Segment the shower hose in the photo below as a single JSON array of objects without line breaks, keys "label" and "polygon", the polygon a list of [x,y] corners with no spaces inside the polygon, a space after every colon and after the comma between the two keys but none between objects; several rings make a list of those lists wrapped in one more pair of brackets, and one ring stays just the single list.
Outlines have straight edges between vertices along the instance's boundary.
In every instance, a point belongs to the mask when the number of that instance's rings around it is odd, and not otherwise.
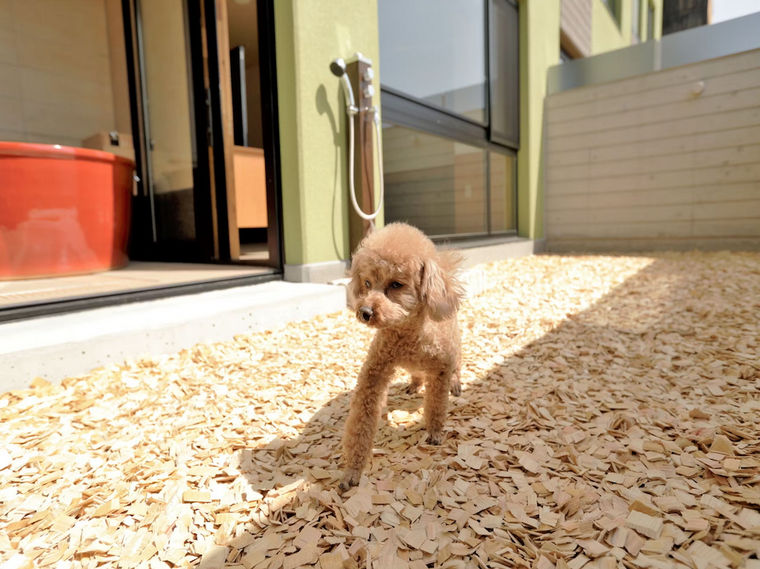
[{"label": "shower hose", "polygon": [[347,111],[349,127],[349,176],[350,194],[353,207],[357,214],[363,219],[370,222],[370,232],[375,229],[374,221],[382,207],[384,195],[384,183],[379,112],[376,106],[369,108],[373,113],[373,120],[376,137],[376,151],[379,173],[379,202],[377,208],[374,212],[369,214],[363,211],[357,201],[354,177],[355,173],[354,164],[354,142],[355,136],[354,117],[359,111],[354,107],[349,107]]}]

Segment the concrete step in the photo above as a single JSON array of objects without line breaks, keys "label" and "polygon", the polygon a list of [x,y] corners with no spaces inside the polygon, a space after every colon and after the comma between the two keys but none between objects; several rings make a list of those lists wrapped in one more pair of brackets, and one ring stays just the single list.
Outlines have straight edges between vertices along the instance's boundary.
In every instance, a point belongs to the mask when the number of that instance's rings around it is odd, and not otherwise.
[{"label": "concrete step", "polygon": [[26,388],[34,377],[41,377],[51,382],[57,382],[67,377],[85,373],[94,368],[119,363],[127,359],[172,353],[199,343],[227,340],[238,334],[272,328],[345,308],[345,287],[316,284],[276,281],[260,284],[62,314],[0,324],[0,392]]}]

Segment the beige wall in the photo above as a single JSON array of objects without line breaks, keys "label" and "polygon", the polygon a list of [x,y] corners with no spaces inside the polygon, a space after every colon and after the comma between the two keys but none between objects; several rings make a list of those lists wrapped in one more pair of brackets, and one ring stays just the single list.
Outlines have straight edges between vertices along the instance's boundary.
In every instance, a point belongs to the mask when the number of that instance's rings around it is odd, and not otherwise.
[{"label": "beige wall", "polygon": [[113,60],[123,61],[123,37],[112,32],[119,29],[121,17],[119,10],[107,9],[107,2],[118,5],[118,0],[0,0],[0,140],[54,143],[81,147],[83,140],[98,132],[118,129],[125,133],[130,131],[125,68],[113,69]]},{"label": "beige wall", "polygon": [[548,246],[551,250],[600,249],[616,250],[691,247],[760,246],[760,50],[756,50],[614,82],[565,91],[546,98],[546,219]]},{"label": "beige wall", "polygon": [[109,61],[114,112],[114,129],[121,133],[131,133],[132,129],[127,67],[126,62],[126,53],[121,0],[105,0],[106,17],[109,52]]}]

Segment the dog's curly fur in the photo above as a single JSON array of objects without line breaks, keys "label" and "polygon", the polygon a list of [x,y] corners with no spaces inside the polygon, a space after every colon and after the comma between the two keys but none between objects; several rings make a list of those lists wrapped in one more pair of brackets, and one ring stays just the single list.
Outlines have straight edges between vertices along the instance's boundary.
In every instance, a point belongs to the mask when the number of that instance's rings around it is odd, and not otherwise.
[{"label": "dog's curly fur", "polygon": [[371,455],[372,443],[394,369],[401,366],[412,374],[408,391],[413,394],[424,384],[424,412],[429,444],[442,443],[449,389],[454,396],[460,394],[460,334],[456,315],[463,293],[462,287],[455,275],[460,258],[451,251],[438,251],[433,243],[418,229],[403,223],[392,223],[366,237],[361,243],[353,256],[349,289],[349,302],[359,321],[377,329],[357,382],[346,423],[343,441],[345,468],[341,488],[357,485]]}]

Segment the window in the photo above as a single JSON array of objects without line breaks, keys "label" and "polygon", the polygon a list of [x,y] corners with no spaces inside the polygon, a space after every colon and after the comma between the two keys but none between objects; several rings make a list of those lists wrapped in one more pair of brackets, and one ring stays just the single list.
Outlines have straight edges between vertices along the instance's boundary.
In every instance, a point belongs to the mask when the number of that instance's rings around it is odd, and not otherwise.
[{"label": "window", "polygon": [[517,182],[516,158],[514,154],[504,154],[490,151],[488,160],[489,194],[490,224],[489,233],[505,232],[517,229],[517,214],[512,194]]},{"label": "window", "polygon": [[431,104],[481,123],[485,122],[486,112],[485,6],[482,1],[458,0],[414,0],[379,0],[381,39],[380,44],[384,86],[407,94]]},{"label": "window", "polygon": [[517,53],[518,55],[519,34],[517,10],[511,3],[501,0],[490,2],[490,64],[491,108],[490,116],[491,140],[507,145],[518,146],[519,105],[517,88],[519,72]]},{"label": "window", "polygon": [[516,168],[515,152],[519,145],[518,60],[518,15],[516,3],[510,0],[380,0],[378,4],[382,69],[383,140],[385,180],[385,221],[409,221],[433,237],[476,236],[516,232]]}]

